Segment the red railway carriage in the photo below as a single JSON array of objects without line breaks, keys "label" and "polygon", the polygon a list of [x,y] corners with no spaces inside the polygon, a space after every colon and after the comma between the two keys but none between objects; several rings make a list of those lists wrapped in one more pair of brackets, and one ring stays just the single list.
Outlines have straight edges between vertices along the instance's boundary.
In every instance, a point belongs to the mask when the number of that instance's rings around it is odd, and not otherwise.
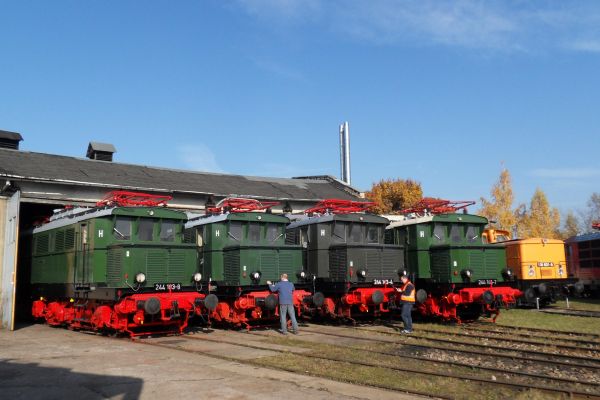
[{"label": "red railway carriage", "polygon": [[566,248],[569,270],[569,274],[579,278],[579,285],[583,285],[585,294],[589,295],[600,296],[600,232],[595,232],[569,238],[566,241]]}]

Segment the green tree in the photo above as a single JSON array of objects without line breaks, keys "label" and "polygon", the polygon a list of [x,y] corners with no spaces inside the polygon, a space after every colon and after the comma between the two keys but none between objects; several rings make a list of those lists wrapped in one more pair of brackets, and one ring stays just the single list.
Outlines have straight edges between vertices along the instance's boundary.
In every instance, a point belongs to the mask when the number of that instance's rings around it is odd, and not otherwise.
[{"label": "green tree", "polygon": [[565,220],[564,228],[561,232],[562,239],[566,239],[570,237],[578,235],[580,233],[579,220],[572,211],[569,211]]},{"label": "green tree", "polygon": [[560,233],[559,229],[560,225],[560,214],[557,208],[551,208],[544,192],[539,188],[537,188],[531,200],[529,209],[519,213],[520,219],[518,223],[519,227],[519,233],[521,237],[560,238]]},{"label": "green tree", "polygon": [[383,214],[397,212],[401,210],[412,206],[419,202],[423,196],[422,188],[419,182],[409,179],[398,179],[394,180],[390,179],[385,180],[383,179],[378,183],[374,183],[370,191],[366,193],[366,197],[375,203],[374,212]]},{"label": "green tree", "polygon": [[508,169],[504,168],[501,172],[499,179],[493,186],[490,193],[491,201],[481,197],[482,208],[479,211],[479,215],[483,216],[492,221],[496,221],[496,227],[500,229],[511,230],[517,222],[517,218],[512,208],[514,197],[512,188],[511,177]]}]

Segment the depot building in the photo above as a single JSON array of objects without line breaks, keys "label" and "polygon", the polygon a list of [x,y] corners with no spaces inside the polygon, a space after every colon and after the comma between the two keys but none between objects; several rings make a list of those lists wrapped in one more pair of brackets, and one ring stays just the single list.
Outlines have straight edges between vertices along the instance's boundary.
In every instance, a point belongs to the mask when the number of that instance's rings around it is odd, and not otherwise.
[{"label": "depot building", "polygon": [[93,206],[109,192],[115,190],[125,190],[173,196],[166,207],[200,213],[227,197],[245,197],[260,200],[281,202],[271,212],[278,213],[301,212],[321,200],[331,198],[351,200],[361,199],[360,191],[331,176],[312,176],[289,178],[273,178],[189,171],[120,163],[113,160],[116,149],[112,144],[90,142],[87,149],[82,149],[82,158],[18,150],[23,137],[19,133],[0,130],[0,312],[1,328],[14,330],[15,320],[26,320],[30,314],[29,274],[25,267],[19,268],[22,259],[27,256],[27,249],[19,240],[19,233],[31,228],[35,222],[46,218],[56,210],[68,205]]}]

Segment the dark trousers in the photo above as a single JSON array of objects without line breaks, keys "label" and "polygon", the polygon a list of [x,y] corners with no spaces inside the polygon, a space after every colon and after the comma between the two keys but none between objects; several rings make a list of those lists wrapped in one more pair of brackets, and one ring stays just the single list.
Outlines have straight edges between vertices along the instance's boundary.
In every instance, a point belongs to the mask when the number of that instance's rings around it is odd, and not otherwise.
[{"label": "dark trousers", "polygon": [[406,302],[402,304],[402,308],[401,317],[403,321],[404,327],[405,330],[412,331],[413,329],[412,322],[412,318],[411,314],[413,306],[413,303],[406,303]]}]

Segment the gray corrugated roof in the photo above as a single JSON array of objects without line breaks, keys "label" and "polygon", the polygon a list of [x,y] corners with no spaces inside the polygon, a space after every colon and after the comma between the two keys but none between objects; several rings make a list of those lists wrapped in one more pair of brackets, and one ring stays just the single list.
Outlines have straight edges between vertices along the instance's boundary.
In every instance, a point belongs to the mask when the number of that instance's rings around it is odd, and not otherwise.
[{"label": "gray corrugated roof", "polygon": [[0,149],[0,176],[8,178],[32,180],[52,181],[112,187],[116,185],[121,188],[153,190],[158,191],[204,193],[220,196],[237,195],[264,198],[307,200],[317,200],[329,198],[356,199],[358,194],[338,181],[328,178],[319,177],[300,179],[258,177],[187,171],[110,162],[106,162],[86,159],[41,153],[19,151],[7,149]]}]

